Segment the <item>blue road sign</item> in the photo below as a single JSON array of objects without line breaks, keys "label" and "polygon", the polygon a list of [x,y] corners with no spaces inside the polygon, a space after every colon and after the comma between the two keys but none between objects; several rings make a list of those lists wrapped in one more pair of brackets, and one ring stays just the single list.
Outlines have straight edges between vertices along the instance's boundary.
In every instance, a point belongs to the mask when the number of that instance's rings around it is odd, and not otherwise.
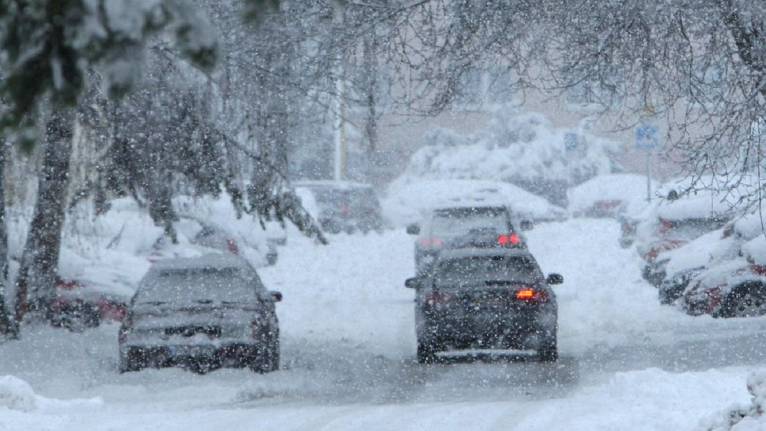
[{"label": "blue road sign", "polygon": [[578,136],[576,133],[569,132],[564,134],[564,141],[565,149],[568,151],[573,151],[577,149],[579,141]]},{"label": "blue road sign", "polygon": [[648,151],[653,150],[660,146],[660,142],[659,129],[653,125],[647,124],[642,124],[637,127],[635,132],[636,136],[635,144],[635,148]]}]

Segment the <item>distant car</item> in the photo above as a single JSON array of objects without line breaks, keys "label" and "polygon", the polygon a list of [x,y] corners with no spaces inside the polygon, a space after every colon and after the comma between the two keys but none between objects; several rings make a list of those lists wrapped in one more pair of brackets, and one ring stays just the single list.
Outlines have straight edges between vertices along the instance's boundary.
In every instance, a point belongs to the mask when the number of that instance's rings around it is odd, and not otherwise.
[{"label": "distant car", "polygon": [[267,372],[279,369],[279,327],[274,303],[281,300],[281,293],[268,291],[252,266],[237,256],[221,254],[190,258],[172,259],[155,263],[141,281],[130,303],[127,316],[118,333],[120,372],[141,370],[146,367],[186,366],[201,373],[222,366],[247,367],[258,372]]},{"label": "distant car", "polygon": [[47,317],[53,326],[62,327],[75,331],[96,327],[104,320],[120,321],[126,316],[127,298],[123,295],[108,289],[102,289],[98,286],[75,280],[66,280],[60,279],[56,282],[55,296],[47,308]]},{"label": "distant car", "polygon": [[[443,250],[473,248],[527,248],[526,239],[513,222],[511,212],[506,206],[498,205],[478,205],[474,206],[460,206],[437,208],[432,210],[426,220],[422,224],[413,224],[407,227],[407,233],[418,235],[415,245],[415,265],[417,274],[425,272]],[[531,221],[518,221],[519,224],[531,229]]]},{"label": "distant car", "polygon": [[657,189],[654,181],[648,180],[646,176],[626,173],[624,174],[616,174],[598,175],[576,186],[569,189],[567,193],[570,211],[574,216],[583,217],[606,218],[618,218],[638,213],[649,204],[647,200],[647,181],[651,185],[651,189]]},{"label": "distant car", "polygon": [[406,280],[405,286],[416,289],[416,303],[415,307],[417,342],[417,359],[419,363],[430,363],[437,360],[437,353],[468,349],[509,349],[535,352],[541,361],[554,361],[558,359],[557,337],[558,321],[556,297],[549,285],[563,283],[563,277],[552,273],[546,279],[533,256],[525,249],[464,249],[444,251],[428,273]]},{"label": "distant car", "polygon": [[[235,235],[221,227],[208,222],[201,222],[201,228],[192,238],[190,242],[193,244],[218,250],[227,252],[237,256],[241,254],[240,246]],[[267,240],[259,244],[264,250],[264,256],[268,265],[274,265],[278,258],[277,243],[271,240]]]},{"label": "distant car", "polygon": [[323,231],[334,234],[344,232],[351,233],[358,231],[365,233],[372,231],[380,231],[383,227],[383,221],[381,207],[376,193],[370,185],[352,182],[334,181],[303,181],[294,183],[296,193],[301,199],[304,206],[318,221]]},{"label": "distant car", "polygon": [[652,203],[641,214],[632,216],[636,221],[635,238],[637,250],[646,262],[652,263],[661,253],[678,248],[699,237],[722,227],[736,216],[734,205],[740,193],[747,193],[747,187],[743,185],[743,190],[735,189],[723,191],[715,191],[715,182],[713,178],[704,177],[697,180],[695,187],[703,187],[699,190],[683,193],[685,189],[692,187],[692,179],[674,180],[661,187],[658,194],[663,197],[653,199]]}]

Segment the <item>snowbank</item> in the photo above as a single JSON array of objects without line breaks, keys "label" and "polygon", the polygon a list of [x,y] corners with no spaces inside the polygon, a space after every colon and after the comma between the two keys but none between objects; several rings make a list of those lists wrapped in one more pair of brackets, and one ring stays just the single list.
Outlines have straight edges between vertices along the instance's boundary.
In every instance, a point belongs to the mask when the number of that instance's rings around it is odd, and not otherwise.
[{"label": "snowbank", "polygon": [[0,414],[5,409],[23,412],[31,412],[38,409],[42,410],[75,408],[88,407],[96,407],[104,404],[100,398],[96,398],[85,400],[59,400],[47,398],[36,394],[30,385],[25,381],[13,376],[5,375],[7,376],[0,376]]},{"label": "snowbank", "polygon": [[747,389],[751,396],[751,400],[749,404],[742,403],[732,406],[729,410],[718,415],[703,422],[699,428],[702,431],[761,431],[766,429],[766,416],[763,415],[766,410],[766,372],[760,371],[750,374],[747,380]]},{"label": "snowbank", "polygon": [[385,197],[381,202],[385,216],[392,225],[400,225],[420,221],[427,211],[437,207],[474,204],[485,205],[507,205],[518,217],[539,221],[560,220],[566,217],[566,212],[561,208],[552,204],[543,198],[511,184],[502,182],[482,180],[423,180],[406,177],[402,177],[390,184]]}]

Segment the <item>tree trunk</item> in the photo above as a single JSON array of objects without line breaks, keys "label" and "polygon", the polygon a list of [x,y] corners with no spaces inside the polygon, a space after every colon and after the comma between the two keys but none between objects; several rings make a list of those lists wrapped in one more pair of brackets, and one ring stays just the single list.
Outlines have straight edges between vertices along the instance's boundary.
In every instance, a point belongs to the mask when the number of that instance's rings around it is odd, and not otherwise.
[{"label": "tree trunk", "polygon": [[17,335],[15,321],[11,318],[11,314],[7,307],[6,295],[6,291],[8,272],[8,254],[7,227],[5,213],[5,187],[4,175],[5,160],[7,152],[6,145],[0,140],[0,335],[3,335],[15,337]]},{"label": "tree trunk", "polygon": [[44,315],[48,305],[55,295],[55,288],[62,232],[65,218],[66,194],[69,176],[69,166],[72,149],[73,128],[75,118],[73,109],[65,108],[53,113],[47,124],[43,160],[39,176],[37,197],[33,217],[29,227],[16,284],[15,321],[19,323],[27,311]]}]

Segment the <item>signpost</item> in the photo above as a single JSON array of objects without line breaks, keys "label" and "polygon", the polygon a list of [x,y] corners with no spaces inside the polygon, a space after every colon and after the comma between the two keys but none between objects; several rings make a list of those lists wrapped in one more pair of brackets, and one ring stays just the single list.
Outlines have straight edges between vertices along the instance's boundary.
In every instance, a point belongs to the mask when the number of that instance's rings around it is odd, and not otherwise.
[{"label": "signpost", "polygon": [[577,149],[579,140],[577,134],[572,132],[567,132],[564,136],[565,151],[574,151]]},{"label": "signpost", "polygon": [[646,152],[646,166],[647,188],[647,201],[651,201],[651,157],[654,150],[660,146],[660,140],[659,129],[651,123],[643,122],[636,127],[635,134],[635,148]]}]

